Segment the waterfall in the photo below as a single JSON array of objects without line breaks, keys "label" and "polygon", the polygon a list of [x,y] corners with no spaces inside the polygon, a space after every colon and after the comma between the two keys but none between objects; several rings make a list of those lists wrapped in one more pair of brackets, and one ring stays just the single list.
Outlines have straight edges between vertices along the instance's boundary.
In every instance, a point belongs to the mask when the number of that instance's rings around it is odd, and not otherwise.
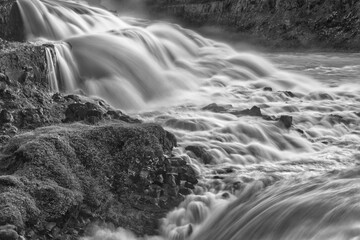
[{"label": "waterfall", "polygon": [[[321,75],[316,78],[308,76],[320,69],[311,65],[319,55],[307,60],[298,68],[291,65],[291,59],[302,57],[296,54],[289,59],[280,54],[266,58],[261,54],[237,51],[229,45],[208,39],[195,32],[174,24],[122,17],[108,11],[79,2],[60,0],[18,0],[21,13],[25,23],[26,35],[29,41],[51,40],[54,47],[54,54],[50,49],[46,49],[48,76],[52,91],[73,92],[80,88],[88,95],[104,98],[115,107],[123,109],[146,121],[158,123],[174,133],[179,140],[179,146],[173,153],[184,159],[198,171],[200,178],[194,195],[189,195],[182,204],[168,214],[159,227],[161,234],[144,239],[191,239],[195,240],[266,239],[360,239],[360,188],[358,165],[360,136],[359,105],[360,88],[358,82],[342,82],[340,73],[333,78],[335,69],[340,68],[336,59],[327,59],[333,66],[321,68]],[[116,230],[100,229],[95,235],[84,239],[139,239],[128,231],[123,229]],[[280,64],[290,68],[309,74],[305,75],[279,69]],[[353,77],[360,72],[360,67],[352,62],[350,70]],[[282,119],[291,119],[289,127]]]}]

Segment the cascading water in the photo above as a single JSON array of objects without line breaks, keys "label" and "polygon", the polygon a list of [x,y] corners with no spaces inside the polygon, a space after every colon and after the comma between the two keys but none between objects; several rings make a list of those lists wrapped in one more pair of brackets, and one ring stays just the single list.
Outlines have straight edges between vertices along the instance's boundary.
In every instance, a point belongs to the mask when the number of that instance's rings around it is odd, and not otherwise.
[{"label": "cascading water", "polygon": [[[18,0],[29,40],[45,39],[59,41],[54,43],[56,62],[52,59],[50,51],[46,51],[49,67],[49,78],[53,91],[70,92],[80,88],[88,94],[104,98],[115,106],[128,111],[147,121],[157,122],[175,134],[180,142],[175,152],[198,170],[201,180],[194,194],[190,196],[162,222],[160,228],[162,235],[150,239],[225,239],[360,239],[360,176],[359,172],[360,110],[360,88],[357,82],[360,75],[359,54],[342,56],[343,61],[330,58],[326,55],[266,54],[278,67],[257,54],[238,52],[226,44],[207,39],[192,31],[170,24],[127,18],[121,18],[107,11],[81,3],[61,0]],[[101,229],[95,235],[86,239],[137,239],[125,230],[113,231]],[[291,127],[278,120],[281,115],[289,115],[293,118]],[[206,157],[197,156],[188,146],[200,147],[206,153]],[[258,106],[262,111],[255,113],[241,111]],[[300,72],[305,72],[312,77],[285,71],[279,68]]]}]

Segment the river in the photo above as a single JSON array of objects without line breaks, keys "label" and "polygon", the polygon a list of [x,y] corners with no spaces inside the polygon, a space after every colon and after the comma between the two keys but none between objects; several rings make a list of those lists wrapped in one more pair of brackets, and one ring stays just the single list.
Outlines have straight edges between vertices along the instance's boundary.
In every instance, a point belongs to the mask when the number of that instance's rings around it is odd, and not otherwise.
[{"label": "river", "polygon": [[[233,240],[238,239],[360,239],[360,83],[360,54],[356,53],[289,52],[256,53],[244,50],[238,51],[229,45],[203,37],[195,32],[170,23],[149,21],[143,19],[119,17],[105,10],[70,1],[34,0],[19,0],[29,41],[53,41],[56,53],[58,73],[51,76],[53,91],[71,92],[80,88],[88,94],[103,98],[115,106],[142,120],[158,123],[176,135],[179,145],[174,151],[174,155],[183,158],[198,171],[199,183],[193,195],[189,195],[183,203],[166,217],[159,225],[160,235],[146,238],[155,239]],[[103,229],[85,239],[138,239],[123,228],[116,231]],[[49,56],[49,65],[55,64]]]}]

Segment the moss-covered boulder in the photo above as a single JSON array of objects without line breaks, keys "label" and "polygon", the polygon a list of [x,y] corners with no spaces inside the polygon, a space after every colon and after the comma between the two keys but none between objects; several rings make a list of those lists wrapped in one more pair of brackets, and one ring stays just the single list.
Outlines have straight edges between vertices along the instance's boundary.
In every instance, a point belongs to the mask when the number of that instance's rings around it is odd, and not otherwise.
[{"label": "moss-covered boulder", "polygon": [[7,144],[1,149],[0,164],[0,225],[9,224],[14,225],[30,239],[37,239],[41,236],[46,239],[58,237],[60,239],[75,238],[84,233],[85,227],[94,222],[101,224],[105,223],[130,229],[139,234],[149,234],[156,233],[157,219],[163,217],[166,212],[177,205],[184,197],[178,191],[196,183],[195,173],[184,160],[170,157],[172,148],[176,143],[175,137],[158,125],[152,124],[130,124],[120,121],[105,124],[101,126],[93,126],[77,123],[40,128],[12,137]]}]

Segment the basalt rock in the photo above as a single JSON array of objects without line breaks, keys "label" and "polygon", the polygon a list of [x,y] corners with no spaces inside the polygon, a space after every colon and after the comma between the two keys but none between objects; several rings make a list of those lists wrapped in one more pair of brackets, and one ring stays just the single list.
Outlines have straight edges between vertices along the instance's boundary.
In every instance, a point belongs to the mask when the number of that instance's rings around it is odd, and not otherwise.
[{"label": "basalt rock", "polygon": [[238,42],[241,41],[249,42],[267,47],[286,48],[308,48],[315,47],[360,50],[360,2],[351,0],[305,0],[297,1],[275,0],[227,0],[223,1],[215,0],[148,0],[148,7],[154,16],[158,18],[161,14],[165,17],[174,17],[193,27],[206,26],[219,26],[225,28],[228,32],[226,35]]},{"label": "basalt rock", "polygon": [[160,126],[153,124],[133,124],[114,122],[109,122],[100,126],[94,126],[82,124],[65,124],[40,128],[12,137],[2,149],[0,156],[0,224],[11,224],[17,227],[29,239],[52,239],[55,234],[60,239],[75,239],[84,233],[84,229],[92,222],[99,223],[104,222],[129,229],[138,234],[156,234],[157,220],[164,216],[170,209],[178,205],[184,195],[192,192],[190,188],[197,182],[194,171],[184,160],[165,157],[171,155],[171,151],[174,146],[173,135],[167,132]]}]

